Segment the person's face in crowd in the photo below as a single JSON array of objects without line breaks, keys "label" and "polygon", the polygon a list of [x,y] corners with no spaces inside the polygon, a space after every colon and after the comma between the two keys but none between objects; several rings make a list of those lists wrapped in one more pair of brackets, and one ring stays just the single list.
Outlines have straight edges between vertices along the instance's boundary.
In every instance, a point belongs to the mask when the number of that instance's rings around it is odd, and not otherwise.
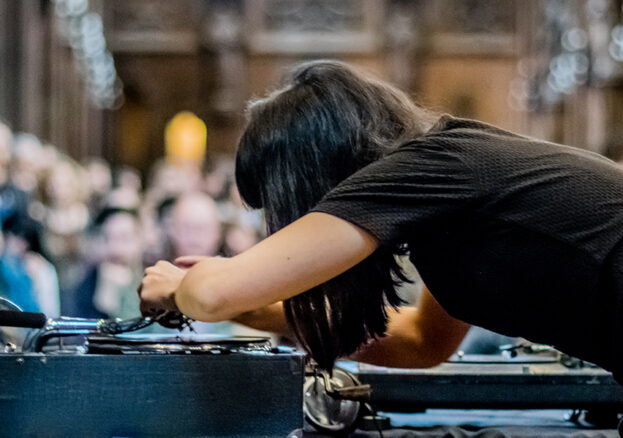
[{"label": "person's face in crowd", "polygon": [[112,179],[111,170],[108,164],[103,160],[97,159],[93,159],[86,165],[87,181],[86,181],[89,185],[90,192],[99,196],[105,195],[111,189],[112,183]]},{"label": "person's face in crowd", "polygon": [[102,226],[102,233],[104,248],[103,255],[105,261],[116,264],[127,266],[133,266],[140,263],[142,254],[142,243],[139,222],[137,218],[130,214],[126,213],[119,213],[111,216],[106,220]]},{"label": "person's face in crowd", "polygon": [[28,242],[23,238],[19,236],[15,235],[11,233],[5,233],[4,238],[4,250],[6,253],[18,258],[22,258],[26,254],[29,249]]},{"label": "person's face in crowd", "polygon": [[110,204],[122,207],[129,209],[134,209],[138,208],[141,202],[141,196],[139,192],[132,188],[128,187],[119,187],[107,193],[107,199]]},{"label": "person's face in crowd", "polygon": [[221,230],[216,207],[212,199],[206,195],[200,194],[192,194],[184,196],[175,204],[171,213],[170,231],[169,235],[171,239],[175,256],[192,255],[212,256],[216,254],[221,238]]},{"label": "person's face in crowd", "polygon": [[139,173],[135,170],[130,168],[125,168],[120,171],[119,176],[119,186],[133,190],[139,193],[142,189],[142,185],[141,180]]},{"label": "person's face in crowd", "polygon": [[191,168],[176,167],[168,164],[165,164],[158,169],[153,182],[153,188],[154,188],[163,193],[176,193],[197,190],[200,185],[201,179],[197,169]]},{"label": "person's face in crowd", "polygon": [[81,191],[79,185],[79,178],[75,169],[70,162],[59,161],[51,169],[46,182],[46,193],[50,200],[50,204],[57,207],[61,207],[68,206],[80,198]]},{"label": "person's face in crowd", "polygon": [[42,170],[47,166],[46,158],[41,145],[37,137],[29,134],[18,134],[14,139],[14,160],[12,164],[12,179],[16,186],[25,191],[29,192],[35,189],[38,183],[38,178]]}]

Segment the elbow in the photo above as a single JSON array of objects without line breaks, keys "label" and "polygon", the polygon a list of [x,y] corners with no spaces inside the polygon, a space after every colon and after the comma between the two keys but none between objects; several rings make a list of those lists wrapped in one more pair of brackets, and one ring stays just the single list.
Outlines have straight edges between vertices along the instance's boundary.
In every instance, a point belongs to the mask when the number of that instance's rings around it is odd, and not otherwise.
[{"label": "elbow", "polygon": [[403,353],[398,355],[399,366],[406,368],[416,368],[425,369],[435,367],[445,362],[451,354],[444,349],[439,347],[437,343],[431,343],[418,334],[409,334],[409,336],[405,336],[402,344],[399,349]]},{"label": "elbow", "polygon": [[402,368],[426,369],[435,367],[445,362],[447,358],[446,356],[436,354],[435,352],[427,351],[419,349],[412,352],[412,354],[407,354],[396,359],[394,366]]},{"label": "elbow", "polygon": [[450,351],[445,348],[441,348],[436,345],[428,345],[424,344],[419,350],[420,354],[417,360],[417,368],[432,368],[440,365],[447,361],[454,351]]},{"label": "elbow", "polygon": [[195,304],[195,308],[190,311],[196,315],[188,315],[194,319],[205,322],[218,322],[230,319],[233,315],[226,311],[227,307],[223,300],[214,294],[205,294],[209,296],[199,297]]}]

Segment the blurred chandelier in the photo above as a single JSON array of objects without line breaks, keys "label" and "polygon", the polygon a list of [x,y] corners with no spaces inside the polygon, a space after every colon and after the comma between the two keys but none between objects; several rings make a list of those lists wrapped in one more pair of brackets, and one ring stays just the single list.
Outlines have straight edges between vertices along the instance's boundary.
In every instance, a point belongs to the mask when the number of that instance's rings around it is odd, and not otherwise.
[{"label": "blurred chandelier", "polygon": [[120,107],[123,102],[123,85],[117,73],[112,55],[107,49],[102,18],[100,14],[89,10],[89,0],[54,0],[55,12],[54,26],[57,32],[66,43],[71,47],[76,67],[80,72],[85,80],[87,91],[92,101],[99,109],[114,109]]},{"label": "blurred chandelier", "polygon": [[559,103],[568,95],[573,94],[579,86],[604,86],[623,77],[623,24],[615,22],[614,17],[623,17],[623,11],[616,10],[622,7],[619,0],[588,0],[581,2],[572,2],[565,0],[541,0],[539,4],[540,14],[543,18],[539,29],[534,33],[532,45],[536,50],[520,60],[518,64],[518,74],[511,85],[509,104],[515,109],[527,111],[538,111]]}]

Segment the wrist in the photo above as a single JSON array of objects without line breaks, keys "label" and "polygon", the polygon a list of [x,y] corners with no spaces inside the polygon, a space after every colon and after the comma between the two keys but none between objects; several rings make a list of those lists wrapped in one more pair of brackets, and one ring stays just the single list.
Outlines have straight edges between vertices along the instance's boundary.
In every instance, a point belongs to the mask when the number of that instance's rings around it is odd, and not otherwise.
[{"label": "wrist", "polygon": [[180,300],[180,292],[179,294],[180,288],[178,287],[173,293],[171,297],[171,305],[174,309],[175,310],[180,312],[186,315],[186,312],[184,312],[183,307],[185,306],[180,306]]}]

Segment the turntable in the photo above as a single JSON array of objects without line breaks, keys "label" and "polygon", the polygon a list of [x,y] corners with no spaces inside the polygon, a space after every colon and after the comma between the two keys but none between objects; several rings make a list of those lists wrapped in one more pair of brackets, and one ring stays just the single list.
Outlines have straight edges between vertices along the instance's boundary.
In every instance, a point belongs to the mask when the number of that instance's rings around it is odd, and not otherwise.
[{"label": "turntable", "polygon": [[28,338],[21,349],[9,344],[0,355],[0,436],[38,436],[55,437],[78,436],[127,437],[147,436],[153,437],[192,436],[282,437],[302,426],[303,383],[304,354],[287,348],[274,348],[267,338],[231,337],[190,334],[186,336],[127,333],[153,322],[143,319],[126,321],[71,318],[47,319],[44,315],[0,310],[0,325],[39,327]]},{"label": "turntable", "polygon": [[[0,325],[38,327],[25,342],[22,350],[8,344],[0,355],[0,436],[83,436],[148,437],[193,436],[284,437],[303,426],[303,412],[309,423],[323,433],[340,435],[362,423],[366,412],[419,412],[434,408],[466,409],[561,409],[623,412],[623,390],[605,370],[565,356],[551,348],[532,345],[511,347],[495,355],[454,355],[448,362],[431,369],[394,369],[341,361],[332,375],[305,365],[304,354],[284,347],[274,348],[266,338],[183,335],[139,334],[133,331],[154,323],[157,319],[113,320],[93,320],[74,318],[47,319],[44,315],[0,310]],[[183,318],[177,319],[170,318],[157,320],[163,325],[179,327],[187,323]]]},{"label": "turntable", "polygon": [[618,414],[623,412],[623,387],[614,380],[612,374],[592,364],[568,356],[548,346],[527,343],[502,347],[498,354],[464,354],[459,351],[441,365],[427,369],[410,369],[390,368],[340,360],[332,376],[317,372],[315,377],[308,377],[305,383],[305,412],[307,420],[318,430],[339,435],[363,424],[371,430],[390,427],[388,417],[377,416],[376,411],[399,413],[424,413],[430,410],[506,410],[569,410],[568,426],[616,428]]},{"label": "turntable", "polygon": [[428,369],[393,369],[363,364],[343,363],[342,366],[354,373],[362,382],[370,385],[373,389],[372,403],[380,410],[395,412],[416,412],[432,408],[455,409],[564,409],[591,410],[613,410],[623,413],[623,387],[614,380],[612,374],[592,364],[568,356],[550,347],[533,344],[526,344],[501,350],[499,354],[455,354],[447,361],[436,367]]}]

